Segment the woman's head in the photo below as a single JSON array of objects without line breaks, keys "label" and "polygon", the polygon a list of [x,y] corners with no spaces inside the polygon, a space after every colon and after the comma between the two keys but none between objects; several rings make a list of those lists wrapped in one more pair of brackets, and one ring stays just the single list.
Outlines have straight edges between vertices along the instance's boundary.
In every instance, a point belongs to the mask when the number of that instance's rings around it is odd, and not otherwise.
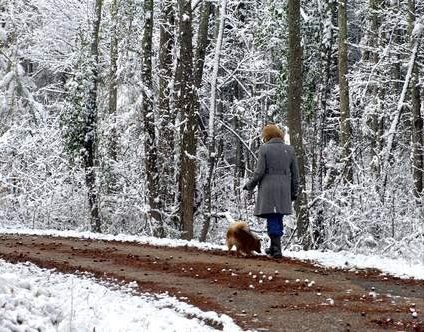
[{"label": "woman's head", "polygon": [[268,124],[263,128],[262,133],[262,137],[265,143],[269,141],[270,139],[275,138],[279,138],[284,139],[284,131],[280,129],[277,125],[273,124]]}]

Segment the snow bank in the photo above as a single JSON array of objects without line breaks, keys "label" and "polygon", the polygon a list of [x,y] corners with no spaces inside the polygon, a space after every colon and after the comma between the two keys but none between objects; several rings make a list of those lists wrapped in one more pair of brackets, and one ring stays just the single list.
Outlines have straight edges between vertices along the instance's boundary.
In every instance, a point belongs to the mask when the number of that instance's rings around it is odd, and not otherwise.
[{"label": "snow bank", "polygon": [[317,263],[317,265],[333,268],[356,269],[366,269],[368,268],[381,270],[382,273],[406,279],[407,278],[424,279],[424,265],[420,262],[410,262],[400,258],[394,259],[376,255],[355,254],[347,251],[333,252],[322,252],[315,250],[309,251],[300,251],[296,252],[290,251],[283,251],[284,256],[302,260],[309,260]]},{"label": "snow bank", "polygon": [[[328,251],[324,252],[312,250],[310,251],[284,251],[283,255],[287,257],[303,260],[309,260],[323,267],[345,268],[349,269],[360,268],[358,269],[373,268],[380,270],[384,273],[402,278],[407,278],[424,279],[424,263],[420,261],[414,262],[399,258],[389,258],[379,255],[373,255],[355,254],[347,251],[335,252]],[[16,229],[0,229],[0,233],[11,234],[36,235],[43,235],[65,237],[71,237],[88,239],[111,240],[126,242],[133,242],[161,246],[177,247],[186,246],[196,248],[203,250],[227,250],[226,246],[196,241],[192,241],[171,239],[162,239],[153,237],[126,235],[122,234],[116,235],[101,234],[89,232],[66,231],[50,230]]]},{"label": "snow bank", "polygon": [[194,240],[189,241],[185,240],[176,239],[160,238],[144,236],[140,236],[121,234],[116,235],[95,233],[86,231],[79,232],[70,230],[66,231],[52,230],[26,229],[0,229],[0,233],[7,234],[37,235],[53,236],[58,237],[66,237],[87,239],[91,239],[111,241],[132,242],[161,246],[176,247],[180,247],[184,246],[207,250],[218,249],[227,250],[227,246],[213,244]]},{"label": "snow bank", "polygon": [[134,284],[123,285],[117,289],[116,285],[100,284],[89,276],[79,276],[57,273],[49,270],[41,269],[30,263],[22,264],[11,264],[0,259],[0,331],[76,331],[80,332],[105,331],[117,332],[122,331],[216,331],[204,323],[205,319],[222,325],[225,331],[242,331],[234,323],[230,317],[212,312],[204,312],[197,308],[166,295],[159,295],[135,294]]}]

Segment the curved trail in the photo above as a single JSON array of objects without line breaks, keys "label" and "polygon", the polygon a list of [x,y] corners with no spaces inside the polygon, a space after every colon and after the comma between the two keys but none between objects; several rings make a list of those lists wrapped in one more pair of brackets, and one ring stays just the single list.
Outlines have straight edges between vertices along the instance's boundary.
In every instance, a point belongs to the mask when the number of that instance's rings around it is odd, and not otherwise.
[{"label": "curved trail", "polygon": [[[40,236],[0,235],[0,258],[13,262],[31,261],[41,267],[55,268],[59,271],[71,273],[87,271],[100,278],[114,278],[127,281],[137,281],[141,292],[167,292],[204,310],[211,310],[229,315],[243,328],[270,331],[381,331],[386,330],[401,331],[424,331],[424,281],[398,279],[381,275],[378,271],[367,270],[351,272],[316,267],[311,264],[290,259],[272,260],[264,257],[238,258],[221,251],[205,251],[184,247],[174,248],[143,245],[135,243]],[[411,310],[418,311],[418,318],[412,317]]]}]

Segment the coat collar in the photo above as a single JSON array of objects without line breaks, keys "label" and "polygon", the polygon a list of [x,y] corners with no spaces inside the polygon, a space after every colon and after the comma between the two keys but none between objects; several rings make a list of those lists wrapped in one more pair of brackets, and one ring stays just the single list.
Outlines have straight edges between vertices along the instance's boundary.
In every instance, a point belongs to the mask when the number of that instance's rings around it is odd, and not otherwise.
[{"label": "coat collar", "polygon": [[284,143],[284,140],[281,138],[276,137],[271,139],[267,142],[267,144],[276,143]]}]

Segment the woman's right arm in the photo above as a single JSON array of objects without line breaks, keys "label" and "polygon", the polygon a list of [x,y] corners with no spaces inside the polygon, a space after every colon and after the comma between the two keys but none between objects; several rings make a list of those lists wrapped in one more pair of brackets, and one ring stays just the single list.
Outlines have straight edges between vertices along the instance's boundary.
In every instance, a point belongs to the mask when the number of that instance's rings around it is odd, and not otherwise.
[{"label": "woman's right arm", "polygon": [[246,184],[243,188],[243,189],[247,190],[252,191],[256,186],[262,179],[265,174],[266,164],[265,150],[265,146],[263,145],[262,145],[259,150],[259,154],[257,163],[256,168],[252,177]]}]

